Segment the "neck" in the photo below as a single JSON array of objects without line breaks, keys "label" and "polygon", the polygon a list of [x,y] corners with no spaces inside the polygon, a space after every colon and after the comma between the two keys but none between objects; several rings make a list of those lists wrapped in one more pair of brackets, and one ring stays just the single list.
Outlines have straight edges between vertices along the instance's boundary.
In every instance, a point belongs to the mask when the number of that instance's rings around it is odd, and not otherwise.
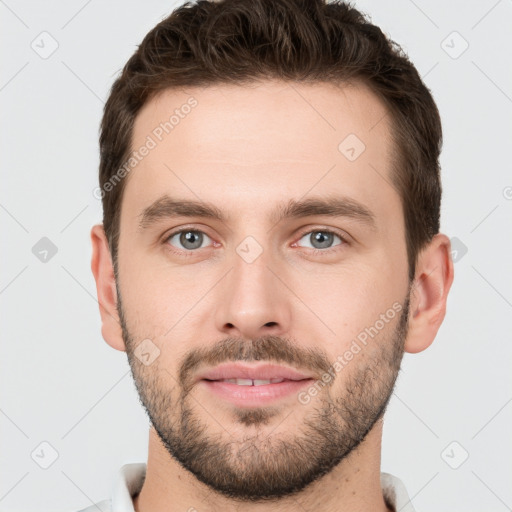
[{"label": "neck", "polygon": [[[245,512],[291,512],[300,509],[321,512],[361,512],[369,510],[377,512],[391,512],[384,500],[380,480],[382,421],[378,421],[361,444],[330,472],[311,484],[298,494],[273,501],[256,502],[243,502],[242,507]],[[238,512],[241,508],[241,502],[232,500],[213,491],[197,479],[168,454],[153,428],[149,430],[149,453],[145,480],[141,492],[134,499],[135,512],[169,512],[195,510],[203,512]]]}]

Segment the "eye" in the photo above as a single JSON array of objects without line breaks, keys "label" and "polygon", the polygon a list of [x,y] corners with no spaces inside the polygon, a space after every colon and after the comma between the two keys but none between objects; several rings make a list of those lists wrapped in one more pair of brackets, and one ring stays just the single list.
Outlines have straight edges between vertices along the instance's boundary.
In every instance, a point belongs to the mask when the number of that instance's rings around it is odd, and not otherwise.
[{"label": "eye", "polygon": [[[310,231],[302,235],[301,239],[298,241],[306,240],[306,243],[310,242],[310,246],[315,252],[327,252],[330,250],[335,250],[336,245],[343,245],[348,242],[339,234],[327,229],[319,229]],[[337,244],[333,247],[332,245],[336,238],[342,243]]]},{"label": "eye", "polygon": [[[171,251],[179,254],[188,253],[189,256],[197,250],[208,246],[208,240],[212,243],[212,239],[204,232],[196,229],[189,228],[180,230],[170,234],[165,238],[164,242]],[[306,232],[301,236],[300,240],[293,245],[295,246],[304,240],[309,243],[313,253],[326,253],[332,251],[336,251],[337,246],[348,244],[347,240],[340,234],[328,229],[318,229]],[[337,238],[340,243],[333,245]]]},{"label": "eye", "polygon": [[[182,251],[184,250],[189,252],[204,247],[203,243],[207,239],[211,241],[210,237],[203,232],[198,230],[190,229],[184,229],[171,234],[166,238],[166,242],[173,246]],[[174,243],[181,244],[181,247],[174,245]]]}]

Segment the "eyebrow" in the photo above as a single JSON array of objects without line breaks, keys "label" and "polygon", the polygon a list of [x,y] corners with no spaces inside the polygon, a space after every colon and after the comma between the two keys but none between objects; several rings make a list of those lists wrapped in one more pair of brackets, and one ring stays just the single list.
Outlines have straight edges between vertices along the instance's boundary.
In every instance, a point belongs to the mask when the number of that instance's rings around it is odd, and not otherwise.
[{"label": "eyebrow", "polygon": [[[303,200],[290,200],[286,203],[277,206],[269,215],[269,219],[274,225],[286,219],[295,219],[313,216],[344,217],[353,219],[366,225],[373,230],[377,230],[375,214],[364,205],[348,197],[314,197]],[[196,217],[215,220],[225,223],[229,222],[230,218],[213,204],[200,201],[184,200],[164,195],[143,210],[140,214],[139,231],[144,231],[161,220],[179,217]]]}]

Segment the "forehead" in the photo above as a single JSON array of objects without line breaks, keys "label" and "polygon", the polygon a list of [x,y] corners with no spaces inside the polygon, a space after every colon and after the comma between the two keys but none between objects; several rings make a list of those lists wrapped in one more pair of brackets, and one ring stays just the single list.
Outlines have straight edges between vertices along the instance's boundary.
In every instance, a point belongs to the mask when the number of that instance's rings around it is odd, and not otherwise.
[{"label": "forehead", "polygon": [[217,85],[209,87],[165,90],[146,104],[135,119],[132,140],[132,150],[137,151],[144,147],[150,148],[127,176],[123,202],[131,213],[139,212],[164,194],[216,202],[220,208],[231,206],[242,209],[257,206],[260,211],[262,204],[303,197],[312,191],[315,195],[338,192],[367,204],[384,207],[391,202],[396,205],[399,198],[391,185],[390,168],[393,145],[390,136],[390,117],[385,107],[369,88],[360,83],[340,86],[325,83],[301,84],[292,82],[267,81],[249,85]]}]

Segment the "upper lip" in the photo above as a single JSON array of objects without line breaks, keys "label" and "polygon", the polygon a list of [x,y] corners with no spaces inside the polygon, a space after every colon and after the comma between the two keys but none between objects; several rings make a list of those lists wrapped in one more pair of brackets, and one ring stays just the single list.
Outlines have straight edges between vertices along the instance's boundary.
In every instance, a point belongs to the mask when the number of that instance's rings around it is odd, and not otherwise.
[{"label": "upper lip", "polygon": [[301,380],[315,378],[311,375],[303,373],[288,367],[272,364],[261,364],[256,366],[237,363],[226,363],[204,371],[199,374],[196,381],[205,380],[240,379],[265,380],[281,378],[288,380]]}]

